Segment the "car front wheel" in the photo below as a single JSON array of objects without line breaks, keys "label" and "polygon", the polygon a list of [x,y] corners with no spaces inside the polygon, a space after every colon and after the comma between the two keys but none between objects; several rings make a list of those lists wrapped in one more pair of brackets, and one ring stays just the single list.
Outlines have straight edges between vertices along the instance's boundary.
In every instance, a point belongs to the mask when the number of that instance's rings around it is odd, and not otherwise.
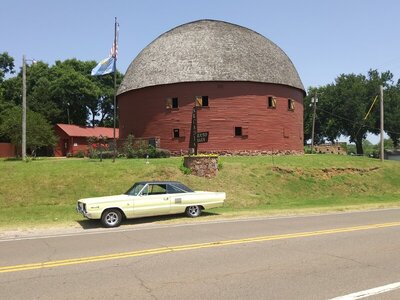
[{"label": "car front wheel", "polygon": [[185,212],[188,217],[196,217],[200,216],[201,212],[201,207],[196,205],[195,206],[191,206],[187,207]]},{"label": "car front wheel", "polygon": [[122,215],[120,211],[117,209],[108,209],[102,214],[101,221],[104,227],[109,227],[107,228],[114,227],[118,227],[121,223],[122,219]]}]

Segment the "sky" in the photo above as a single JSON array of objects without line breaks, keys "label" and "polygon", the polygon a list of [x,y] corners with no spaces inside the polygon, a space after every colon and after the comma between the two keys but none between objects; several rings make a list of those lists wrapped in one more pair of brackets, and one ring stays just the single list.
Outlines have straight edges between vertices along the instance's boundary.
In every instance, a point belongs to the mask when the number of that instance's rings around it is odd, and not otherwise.
[{"label": "sky", "polygon": [[130,63],[142,49],[163,33],[182,24],[201,19],[222,20],[249,28],[261,34],[279,46],[290,58],[294,64],[306,89],[331,83],[341,74],[367,74],[369,69],[376,69],[381,72],[389,70],[393,73],[396,82],[400,76],[400,40],[399,36],[400,22],[400,0],[282,0],[278,1],[262,0],[130,0],[67,0],[0,0],[0,53],[7,51],[15,60],[15,64],[17,71],[21,67],[23,53],[29,59],[41,60],[51,65],[56,61],[73,58],[99,61],[107,57],[113,42],[115,16],[120,24],[117,69],[124,74]]}]

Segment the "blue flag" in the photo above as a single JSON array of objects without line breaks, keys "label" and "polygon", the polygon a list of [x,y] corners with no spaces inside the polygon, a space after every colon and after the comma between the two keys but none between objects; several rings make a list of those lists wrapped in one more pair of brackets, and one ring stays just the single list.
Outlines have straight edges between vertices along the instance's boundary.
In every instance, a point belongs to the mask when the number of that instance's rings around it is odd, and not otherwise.
[{"label": "blue flag", "polygon": [[93,76],[97,76],[109,74],[114,72],[115,63],[114,63],[116,58],[112,56],[110,56],[107,58],[102,60],[96,67],[92,69],[91,74]]}]

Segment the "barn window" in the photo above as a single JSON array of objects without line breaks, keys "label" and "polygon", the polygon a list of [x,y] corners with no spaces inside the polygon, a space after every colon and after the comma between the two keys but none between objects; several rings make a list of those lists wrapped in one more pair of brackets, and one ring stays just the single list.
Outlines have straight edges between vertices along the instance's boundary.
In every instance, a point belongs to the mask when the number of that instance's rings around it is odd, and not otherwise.
[{"label": "barn window", "polygon": [[172,98],[172,108],[178,108],[179,104],[178,106],[178,98]]},{"label": "barn window", "polygon": [[234,127],[235,138],[236,137],[244,137],[244,138],[248,137],[248,128],[246,127],[239,127],[238,126]]},{"label": "barn window", "polygon": [[235,127],[235,136],[242,136],[242,127]]},{"label": "barn window", "polygon": [[272,108],[275,109],[276,107],[276,97],[270,96],[268,98],[268,108]]},{"label": "barn window", "polygon": [[295,109],[295,103],[293,99],[288,99],[288,110],[290,111],[294,111]]},{"label": "barn window", "polygon": [[178,98],[176,97],[172,98],[167,98],[166,101],[166,108],[169,109],[177,109],[179,107]]},{"label": "barn window", "polygon": [[175,128],[174,130],[173,128],[173,138],[179,138],[180,137],[180,133],[179,129]]},{"label": "barn window", "polygon": [[196,106],[201,107],[206,107],[210,106],[208,104],[208,96],[196,96]]}]

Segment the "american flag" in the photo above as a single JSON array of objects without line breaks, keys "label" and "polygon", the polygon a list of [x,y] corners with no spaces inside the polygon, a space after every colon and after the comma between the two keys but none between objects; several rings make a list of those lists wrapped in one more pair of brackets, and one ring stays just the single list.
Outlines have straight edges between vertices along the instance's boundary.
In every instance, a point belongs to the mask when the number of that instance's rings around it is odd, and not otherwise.
[{"label": "american flag", "polygon": [[117,58],[118,54],[118,44],[119,28],[119,23],[116,23],[116,30],[115,39],[110,51],[110,56],[114,58]]}]

